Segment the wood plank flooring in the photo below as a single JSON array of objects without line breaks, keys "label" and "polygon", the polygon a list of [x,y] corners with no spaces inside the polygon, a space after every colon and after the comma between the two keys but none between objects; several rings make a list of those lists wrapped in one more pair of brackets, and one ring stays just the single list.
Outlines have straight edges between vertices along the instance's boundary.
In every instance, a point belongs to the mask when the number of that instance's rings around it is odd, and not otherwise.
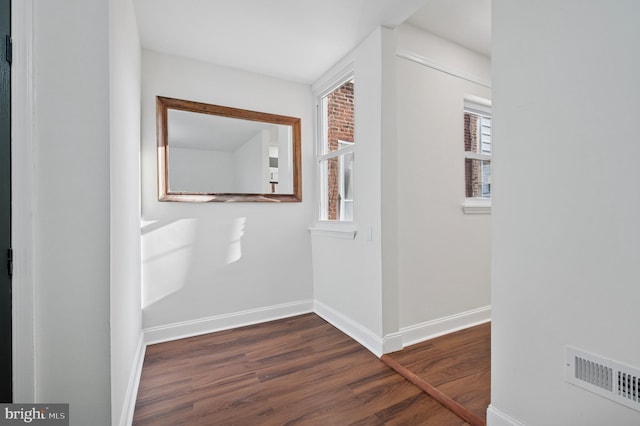
[{"label": "wood plank flooring", "polygon": [[[359,344],[313,313],[272,322],[149,346],[146,353],[135,411],[133,425],[409,425],[455,426],[468,424],[392,370]],[[473,376],[458,373],[453,380],[438,376],[439,386],[454,386],[449,390],[460,400],[469,401],[474,407],[480,403],[466,396],[469,390],[455,390],[455,380],[473,380]],[[409,351],[407,361],[422,368],[417,351]],[[444,356],[439,352],[441,364]]]},{"label": "wood plank flooring", "polygon": [[389,354],[388,356],[466,408],[481,419],[486,422],[486,410],[490,402],[490,343],[491,335],[490,322],[433,339],[408,347],[401,351]]}]

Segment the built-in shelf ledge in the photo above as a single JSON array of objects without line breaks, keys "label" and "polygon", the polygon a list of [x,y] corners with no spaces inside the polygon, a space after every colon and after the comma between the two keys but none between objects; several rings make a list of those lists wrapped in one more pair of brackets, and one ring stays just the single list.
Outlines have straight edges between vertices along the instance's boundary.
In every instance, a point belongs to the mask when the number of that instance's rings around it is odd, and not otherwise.
[{"label": "built-in shelf ledge", "polygon": [[469,198],[464,201],[462,207],[465,214],[491,214],[491,199],[479,199]]},{"label": "built-in shelf ledge", "polygon": [[309,230],[312,236],[316,236],[334,238],[350,239],[351,240],[355,239],[357,231],[353,226],[346,226],[337,224],[333,224],[329,225],[318,224],[318,225],[310,227]]}]

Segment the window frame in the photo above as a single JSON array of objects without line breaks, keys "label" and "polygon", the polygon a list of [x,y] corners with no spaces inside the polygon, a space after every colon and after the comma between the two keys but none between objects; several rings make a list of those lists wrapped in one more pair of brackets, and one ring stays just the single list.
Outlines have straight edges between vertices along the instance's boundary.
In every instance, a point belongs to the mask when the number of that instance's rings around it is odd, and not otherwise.
[{"label": "window frame", "polygon": [[[355,222],[355,209],[356,199],[355,188],[351,189],[353,197],[350,201],[352,205],[352,220],[345,220],[340,217],[343,215],[342,200],[339,205],[339,218],[335,220],[328,220],[328,183],[327,168],[322,165],[334,158],[338,158],[340,171],[345,155],[352,154],[354,159],[353,174],[352,179],[355,183],[355,160],[356,154],[355,141],[356,137],[354,128],[354,142],[339,140],[338,148],[334,151],[328,151],[327,141],[328,135],[328,113],[325,98],[348,82],[353,82],[355,91],[355,78],[353,69],[349,68],[323,87],[316,95],[317,124],[316,139],[316,162],[318,181],[319,196],[317,197],[318,203],[316,210],[316,219],[317,223],[345,228],[350,235],[352,231],[351,227]],[[343,186],[342,178],[339,180],[339,188]],[[354,98],[354,116],[355,114],[355,96]],[[355,230],[352,235],[355,237]]]},{"label": "window frame", "polygon": [[[463,114],[470,113],[481,117],[492,119],[492,105],[490,100],[474,96],[468,95],[464,97]],[[492,198],[491,193],[489,197],[464,197],[463,210],[466,214],[491,214]],[[464,150],[464,160],[468,159],[493,162],[492,157],[492,153],[474,152]],[[493,151],[493,139],[491,142],[491,151]],[[482,152],[482,142],[480,139],[480,149]]]},{"label": "window frame", "polygon": [[[353,219],[354,189],[353,184],[353,169],[355,162],[355,155],[354,148],[355,142],[353,142],[338,140],[338,146],[344,145],[344,148],[338,149],[343,153],[338,158],[339,164],[338,168],[339,184],[339,194],[344,194],[344,197],[340,197],[339,202],[339,222],[348,222],[350,221],[343,218],[346,211],[346,204],[350,202],[351,210],[351,223]],[[345,170],[345,163],[348,155],[352,155],[352,163],[350,181],[350,190],[351,198],[346,198],[347,192],[345,185],[345,181],[346,175]]]}]

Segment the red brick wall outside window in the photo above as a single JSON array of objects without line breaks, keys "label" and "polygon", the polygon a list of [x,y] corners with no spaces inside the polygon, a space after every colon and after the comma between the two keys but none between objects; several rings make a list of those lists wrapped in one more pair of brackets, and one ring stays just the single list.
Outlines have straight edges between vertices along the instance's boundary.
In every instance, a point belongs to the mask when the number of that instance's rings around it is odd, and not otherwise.
[{"label": "red brick wall outside window", "polygon": [[464,112],[464,134],[465,162],[465,196],[468,198],[490,198],[491,186],[491,118],[485,115],[481,116],[470,112]]},{"label": "red brick wall outside window", "polygon": [[[465,159],[465,191],[466,197],[480,197],[480,171],[479,162],[469,159]],[[477,116],[469,113],[464,113],[464,129],[465,133],[464,138],[465,152],[478,152],[478,123]]]},{"label": "red brick wall outside window", "polygon": [[[327,152],[332,152],[338,150],[339,146],[339,141],[350,142],[354,142],[354,85],[351,80],[335,90],[326,97],[327,103]],[[339,220],[340,197],[339,192],[340,187],[339,176],[339,157],[328,159],[327,206],[327,220]]]}]

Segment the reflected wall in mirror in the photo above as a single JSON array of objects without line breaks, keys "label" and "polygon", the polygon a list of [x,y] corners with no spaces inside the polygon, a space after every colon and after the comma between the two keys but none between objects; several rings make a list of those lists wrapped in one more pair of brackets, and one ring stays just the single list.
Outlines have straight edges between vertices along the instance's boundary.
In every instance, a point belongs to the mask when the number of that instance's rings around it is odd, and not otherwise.
[{"label": "reflected wall in mirror", "polygon": [[301,202],[301,120],[298,118],[157,96],[158,185],[159,201],[213,202],[239,201]]}]

